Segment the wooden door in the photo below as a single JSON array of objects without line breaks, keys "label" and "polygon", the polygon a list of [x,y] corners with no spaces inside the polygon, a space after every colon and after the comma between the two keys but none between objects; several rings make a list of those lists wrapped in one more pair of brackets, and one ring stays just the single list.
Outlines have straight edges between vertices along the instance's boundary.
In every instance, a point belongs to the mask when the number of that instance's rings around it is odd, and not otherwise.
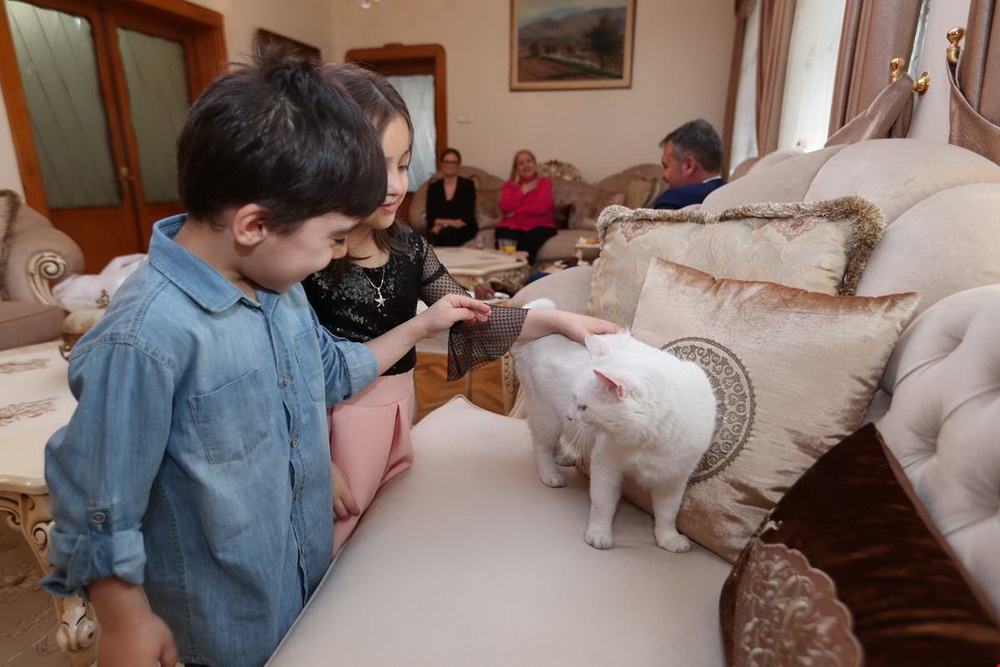
[{"label": "wooden door", "polygon": [[[21,90],[22,110],[7,100],[28,204],[43,211],[57,227],[69,234],[83,248],[87,273],[97,272],[115,256],[146,251],[153,222],[182,210],[177,195],[174,144],[190,102],[221,65],[222,58],[205,51],[203,34],[162,11],[151,12],[144,2],[94,2],[90,0],[6,0],[2,18],[16,64],[4,63],[4,88]],[[1,45],[0,61],[8,61]]]}]

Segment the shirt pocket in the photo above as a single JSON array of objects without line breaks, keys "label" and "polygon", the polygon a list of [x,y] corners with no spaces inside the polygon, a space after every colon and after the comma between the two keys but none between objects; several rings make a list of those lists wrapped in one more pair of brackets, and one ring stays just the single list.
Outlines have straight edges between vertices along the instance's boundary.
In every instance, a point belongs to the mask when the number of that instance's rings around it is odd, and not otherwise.
[{"label": "shirt pocket", "polygon": [[258,370],[255,369],[211,392],[190,397],[189,404],[200,440],[211,463],[224,463],[238,460],[249,454],[269,437],[263,410],[263,399]]},{"label": "shirt pocket", "polygon": [[323,362],[316,331],[312,330],[295,336],[293,345],[302,381],[305,385],[312,402],[325,402],[326,398],[325,377]]}]

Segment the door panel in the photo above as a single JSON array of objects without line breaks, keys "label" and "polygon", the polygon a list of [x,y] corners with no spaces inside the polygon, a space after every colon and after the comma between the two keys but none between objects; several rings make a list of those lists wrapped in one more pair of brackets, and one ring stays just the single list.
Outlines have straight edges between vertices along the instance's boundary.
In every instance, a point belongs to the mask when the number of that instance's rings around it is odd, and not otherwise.
[{"label": "door panel", "polygon": [[135,209],[120,177],[119,166],[124,164],[125,150],[115,129],[119,123],[109,70],[98,46],[103,36],[99,12],[87,6],[55,1],[50,7],[42,7],[15,0],[7,0],[6,7],[23,87],[31,118],[31,125],[50,217],[54,225],[71,235],[85,250],[88,271],[97,270],[116,255],[135,252],[139,242],[135,222]]}]

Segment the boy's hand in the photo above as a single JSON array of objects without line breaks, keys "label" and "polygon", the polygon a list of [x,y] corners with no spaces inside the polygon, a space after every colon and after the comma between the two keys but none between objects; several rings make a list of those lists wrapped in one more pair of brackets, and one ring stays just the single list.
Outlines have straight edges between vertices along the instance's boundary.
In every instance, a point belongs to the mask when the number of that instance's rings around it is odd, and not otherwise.
[{"label": "boy's hand", "polygon": [[465,295],[453,294],[447,294],[415,318],[420,321],[425,333],[425,337],[431,337],[442,331],[449,329],[454,324],[460,322],[483,322],[487,320],[491,312],[490,306]]},{"label": "boy's hand", "polygon": [[102,623],[98,648],[98,664],[103,667],[172,667],[177,664],[178,656],[171,631],[160,617],[151,611],[137,618],[127,627],[108,627]]},{"label": "boy's hand", "polygon": [[584,345],[587,334],[601,334],[620,333],[624,331],[622,327],[614,323],[600,319],[580,314],[562,311],[553,311],[559,313],[560,319],[558,323],[559,331],[566,336]]},{"label": "boy's hand", "polygon": [[345,474],[335,463],[331,461],[331,471],[333,486],[334,510],[336,518],[340,520],[346,519],[352,516],[359,516],[361,512],[357,503],[351,492],[349,484]]}]

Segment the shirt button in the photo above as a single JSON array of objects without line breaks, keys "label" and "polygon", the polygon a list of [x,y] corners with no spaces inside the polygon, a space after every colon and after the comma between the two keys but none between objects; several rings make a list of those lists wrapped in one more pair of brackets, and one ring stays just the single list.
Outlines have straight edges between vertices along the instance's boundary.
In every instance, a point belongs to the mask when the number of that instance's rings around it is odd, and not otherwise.
[{"label": "shirt button", "polygon": [[291,377],[289,374],[285,374],[282,379],[282,382],[285,387],[289,386],[291,382]]},{"label": "shirt button", "polygon": [[102,525],[106,521],[107,517],[104,512],[97,511],[92,513],[90,518],[92,522],[97,525]]},{"label": "shirt button", "polygon": [[291,444],[290,442],[292,448],[297,448],[299,443],[299,438],[295,437],[291,440]]}]

